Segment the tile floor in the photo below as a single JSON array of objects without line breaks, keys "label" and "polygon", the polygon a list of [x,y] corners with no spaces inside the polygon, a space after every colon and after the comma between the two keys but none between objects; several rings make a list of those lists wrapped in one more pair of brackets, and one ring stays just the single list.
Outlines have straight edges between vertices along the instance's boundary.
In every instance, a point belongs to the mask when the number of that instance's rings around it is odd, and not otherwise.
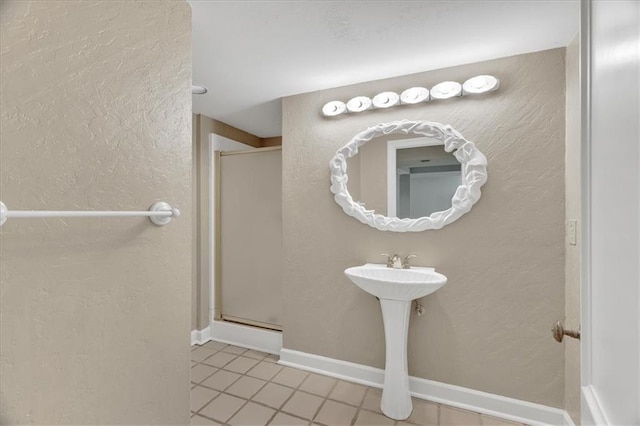
[{"label": "tile floor", "polygon": [[215,342],[209,342],[204,345],[193,347],[191,377],[191,425],[221,425],[244,426],[273,425],[324,425],[328,426],[351,425],[431,425],[464,426],[511,426],[520,424],[414,398],[414,411],[408,420],[395,422],[380,413],[381,390],[279,365],[277,356]]}]

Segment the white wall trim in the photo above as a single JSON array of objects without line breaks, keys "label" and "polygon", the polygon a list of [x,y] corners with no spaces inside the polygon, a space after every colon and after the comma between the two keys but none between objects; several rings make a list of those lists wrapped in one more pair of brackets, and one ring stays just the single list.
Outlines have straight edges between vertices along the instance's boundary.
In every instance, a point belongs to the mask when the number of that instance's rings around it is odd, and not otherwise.
[{"label": "white wall trim", "polygon": [[251,326],[246,326],[223,321],[214,321],[210,326],[202,330],[194,330],[191,334],[191,345],[197,344],[200,345],[212,340],[251,349],[279,355],[282,347],[282,333],[277,331],[268,330]]},{"label": "white wall trim", "polygon": [[581,299],[580,314],[581,328],[580,351],[581,382],[582,386],[592,385],[592,354],[593,350],[591,338],[592,322],[592,296],[591,267],[592,263],[591,242],[591,189],[592,185],[591,180],[591,4],[590,0],[585,0],[580,2],[580,86],[581,108],[581,160],[580,164],[581,174],[581,236],[581,268],[580,275]]},{"label": "white wall trim", "polygon": [[211,330],[209,326],[204,329],[200,330],[191,330],[191,345],[201,345],[211,340]]},{"label": "white wall trim", "polygon": [[[573,422],[564,410],[484,392],[410,376],[410,384],[411,392],[414,397],[473,411],[509,420],[535,425],[566,425],[573,426]],[[281,351],[279,364],[285,365],[373,387],[382,388],[384,377],[384,370],[368,366],[306,353],[283,348]]]},{"label": "white wall trim", "polygon": [[573,420],[569,414],[568,412],[564,411],[563,418],[564,416],[564,425],[567,426],[576,426]]},{"label": "white wall trim", "polygon": [[608,420],[603,409],[594,387],[590,385],[581,387],[582,424],[586,426],[593,425],[602,426],[606,426],[611,424]]}]

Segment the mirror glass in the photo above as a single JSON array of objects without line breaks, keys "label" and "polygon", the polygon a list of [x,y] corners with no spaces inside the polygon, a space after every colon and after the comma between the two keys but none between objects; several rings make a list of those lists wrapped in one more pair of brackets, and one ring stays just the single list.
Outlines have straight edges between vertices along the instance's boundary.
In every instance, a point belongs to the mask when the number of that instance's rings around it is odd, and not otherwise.
[{"label": "mirror glass", "polygon": [[390,217],[417,219],[429,216],[433,213],[448,210],[451,206],[453,197],[458,187],[462,182],[462,171],[460,163],[453,154],[445,151],[442,142],[436,139],[424,137],[407,137],[407,135],[387,135],[375,138],[360,148],[359,154],[347,160],[348,179],[348,189],[354,200],[368,210],[373,210],[379,214]]},{"label": "mirror glass", "polygon": [[455,221],[468,212],[481,196],[481,188],[487,180],[487,159],[471,141],[467,140],[451,126],[429,121],[402,120],[376,124],[355,135],[348,143],[338,150],[329,163],[331,185],[330,190],[334,195],[334,200],[346,214],[370,226],[383,231],[404,232],[418,232],[431,229],[439,229]]}]

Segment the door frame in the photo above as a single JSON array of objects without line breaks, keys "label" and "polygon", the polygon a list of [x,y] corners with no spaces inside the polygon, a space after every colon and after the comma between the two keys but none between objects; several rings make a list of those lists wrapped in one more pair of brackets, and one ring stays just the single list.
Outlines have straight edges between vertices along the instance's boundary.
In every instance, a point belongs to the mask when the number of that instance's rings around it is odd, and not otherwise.
[{"label": "door frame", "polygon": [[[581,311],[580,315],[581,325],[581,341],[580,345],[581,361],[581,423],[585,425],[608,425],[612,424],[602,403],[598,388],[594,385],[593,363],[595,350],[593,336],[594,325],[593,320],[593,265],[592,242],[593,227],[592,218],[592,189],[593,185],[592,176],[592,80],[593,40],[592,36],[593,24],[593,0],[581,0],[580,9],[580,85],[581,107],[581,214],[582,225],[580,236],[582,240],[581,255]],[[634,338],[639,339],[639,335]]]},{"label": "door frame", "polygon": [[580,312],[581,329],[580,358],[581,368],[581,416],[584,424],[608,425],[592,381],[592,352],[591,329],[592,307],[591,250],[591,117],[591,0],[582,0],[580,7],[580,65],[581,127],[581,217],[582,223],[580,237],[582,242],[581,249],[581,306]]}]

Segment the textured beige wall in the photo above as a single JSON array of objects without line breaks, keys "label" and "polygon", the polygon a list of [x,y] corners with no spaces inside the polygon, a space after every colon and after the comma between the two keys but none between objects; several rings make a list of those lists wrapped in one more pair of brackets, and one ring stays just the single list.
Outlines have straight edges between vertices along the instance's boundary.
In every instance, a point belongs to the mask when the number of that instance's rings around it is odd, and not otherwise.
[{"label": "textured beige wall", "polygon": [[[417,253],[416,265],[432,265],[449,278],[448,284],[436,293],[421,300],[427,311],[423,317],[411,317],[409,344],[409,367],[411,375],[563,408],[564,378],[564,349],[550,337],[550,325],[564,314],[564,188],[565,82],[564,49],[557,49],[289,97],[283,103],[283,241],[284,347],[383,368],[384,342],[379,302],[352,284],[343,274],[344,268],[368,262],[380,262],[379,253]],[[329,193],[329,160],[352,136],[373,124],[400,119],[422,119],[451,124],[479,147],[488,159],[489,178],[481,199],[467,215],[441,230],[403,234],[377,231],[345,215]],[[399,90],[416,85],[431,86],[446,79],[462,80],[478,74],[494,74],[502,80],[500,91],[491,94],[342,116],[325,120],[319,112],[323,104],[334,99],[346,100],[357,94],[372,95],[384,90]]]},{"label": "textured beige wall", "polygon": [[[580,106],[579,56],[580,52],[579,37],[577,35],[567,48],[566,53],[566,137],[565,174],[566,220],[577,220],[577,235],[580,236],[581,217],[580,213],[581,205],[581,190],[580,173],[581,151],[580,130],[581,132],[580,116],[581,112]],[[580,289],[581,241],[577,238],[577,246],[566,243],[565,272],[566,276],[565,299],[565,327],[578,330],[580,322]],[[564,342],[565,352],[565,408],[576,424],[580,424],[580,344],[579,340],[567,338]]]},{"label": "textured beige wall", "polygon": [[211,200],[211,190],[209,182],[209,172],[211,167],[209,163],[210,153],[209,134],[214,132],[215,120],[200,114],[193,114],[193,125],[196,129],[193,142],[195,173],[195,192],[196,196],[195,205],[196,210],[194,232],[197,250],[195,258],[196,268],[196,278],[193,282],[192,295],[193,304],[191,330],[200,330],[206,328],[209,324],[209,292],[211,255],[209,248],[209,235],[210,231],[209,218],[209,204]]},{"label": "textured beige wall", "polygon": [[189,328],[192,235],[191,226],[191,93],[191,12],[187,2],[111,2],[3,1],[1,7],[1,104],[0,185],[1,199],[12,209],[141,210],[162,199],[181,209],[184,215],[165,227],[154,226],[145,218],[10,219],[0,230],[0,334],[1,344],[0,381],[0,424],[187,424],[189,420]]}]

